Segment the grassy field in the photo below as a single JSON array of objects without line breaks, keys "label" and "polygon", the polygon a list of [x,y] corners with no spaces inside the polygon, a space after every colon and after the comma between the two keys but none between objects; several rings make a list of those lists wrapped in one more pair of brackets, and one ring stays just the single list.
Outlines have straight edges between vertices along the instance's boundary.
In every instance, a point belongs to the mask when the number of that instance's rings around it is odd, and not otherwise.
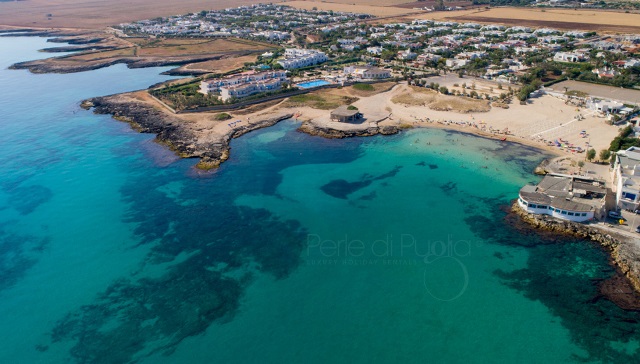
[{"label": "grassy field", "polygon": [[[83,53],[64,58],[64,61],[96,61],[126,57],[182,57],[206,55],[214,55],[218,54],[223,55],[228,53],[245,51],[250,52],[260,52],[274,47],[272,45],[255,42],[239,42],[229,39],[198,40],[194,39],[167,39],[150,41],[140,38],[136,38],[131,41],[140,47],[131,47],[122,49]],[[216,62],[221,62],[217,67],[235,69],[237,64],[241,66],[246,62],[250,62],[256,58],[256,56],[243,56],[241,57],[230,57],[224,60],[216,61],[210,61],[209,66],[213,66]]]},{"label": "grassy field", "polygon": [[359,99],[357,97],[353,97],[341,95],[338,95],[323,91],[320,91],[311,93],[293,96],[288,99],[283,105],[285,107],[303,107],[305,106],[317,109],[326,110],[331,110],[343,105],[351,104]]},{"label": "grassy field", "polygon": [[394,86],[398,83],[391,81],[390,82],[386,82],[370,84],[355,84],[351,86],[342,88],[341,90],[334,90],[334,94],[335,93],[341,94],[346,96],[363,97],[367,97],[390,90]]},{"label": "grassy field", "polygon": [[188,70],[205,71],[215,73],[226,73],[239,68],[243,67],[245,63],[251,62],[255,62],[258,56],[254,55],[246,55],[248,56],[232,57],[228,57],[217,60],[214,60],[190,64],[184,67],[184,69]]},{"label": "grassy field", "polygon": [[164,40],[159,43],[144,47],[141,47],[138,51],[138,56],[177,56],[205,54],[226,53],[240,51],[257,51],[270,49],[274,46],[260,43],[253,43],[237,42],[232,40],[222,39],[218,39],[196,42],[192,39],[185,39],[185,43],[179,44],[176,39],[170,39],[168,45]]},{"label": "grassy field", "polygon": [[64,58],[65,61],[93,61],[114,58],[129,57],[134,55],[134,48],[127,48],[125,49],[121,49],[105,51],[95,52],[86,53]]},{"label": "grassy field", "polygon": [[418,87],[411,87],[411,92],[405,92],[392,98],[393,103],[411,106],[426,106],[433,110],[442,111],[452,111],[460,113],[479,112],[488,112],[491,108],[488,101],[472,99],[464,97],[459,97],[440,94],[434,91]]}]

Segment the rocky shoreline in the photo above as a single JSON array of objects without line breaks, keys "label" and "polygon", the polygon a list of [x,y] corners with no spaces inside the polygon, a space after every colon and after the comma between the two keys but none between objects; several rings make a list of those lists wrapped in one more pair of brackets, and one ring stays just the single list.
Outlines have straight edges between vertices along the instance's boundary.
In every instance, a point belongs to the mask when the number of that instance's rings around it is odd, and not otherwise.
[{"label": "rocky shoreline", "polygon": [[[220,55],[208,56],[169,58],[143,58],[125,57],[113,59],[108,59],[98,62],[87,62],[80,64],[70,62],[66,63],[50,61],[64,58],[54,58],[16,63],[10,66],[9,69],[25,69],[37,74],[50,73],[57,73],[62,74],[89,71],[103,68],[118,64],[125,64],[130,68],[164,67],[165,66],[179,66],[197,62],[201,62],[218,59]],[[175,73],[167,73],[172,75]]]},{"label": "rocky shoreline", "polygon": [[179,156],[183,158],[201,158],[196,167],[205,170],[216,168],[229,157],[231,139],[238,137],[254,130],[274,125],[280,121],[294,117],[291,113],[281,115],[257,121],[250,124],[233,129],[214,142],[199,142],[198,136],[189,126],[187,122],[142,102],[138,102],[125,99],[120,94],[111,96],[97,97],[86,100],[81,103],[81,107],[87,110],[93,108],[94,113],[101,114],[108,114],[117,120],[129,123],[133,129],[142,133],[151,133],[156,135],[156,140],[160,143],[167,146]]},{"label": "rocky shoreline", "polygon": [[520,208],[515,201],[511,208],[511,217],[515,217],[527,225],[537,233],[550,233],[590,240],[598,244],[609,253],[610,263],[616,270],[616,274],[611,278],[600,283],[599,288],[600,294],[625,310],[640,310],[640,249],[631,239],[616,233],[605,231],[594,225],[584,224],[561,220],[545,215],[536,215],[528,213]]},{"label": "rocky shoreline", "polygon": [[330,139],[338,139],[352,137],[356,137],[373,136],[378,134],[387,135],[397,134],[399,132],[399,128],[391,125],[383,126],[373,126],[365,128],[357,129],[341,130],[318,125],[311,122],[303,122],[298,131],[311,135],[324,137]]}]

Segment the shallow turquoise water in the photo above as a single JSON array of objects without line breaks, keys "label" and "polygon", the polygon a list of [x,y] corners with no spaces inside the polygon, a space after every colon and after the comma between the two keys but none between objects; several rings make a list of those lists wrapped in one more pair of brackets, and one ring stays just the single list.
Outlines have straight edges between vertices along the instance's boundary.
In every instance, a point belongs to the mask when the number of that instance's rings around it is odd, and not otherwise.
[{"label": "shallow turquoise water", "polygon": [[129,70],[122,66],[71,75],[38,75],[4,69],[12,63],[44,56],[35,51],[48,45],[40,38],[0,38],[0,85],[4,86],[0,103],[0,158],[3,168],[0,185],[0,363],[128,362],[135,360],[146,363],[347,362],[355,363],[420,362],[474,363],[513,362],[639,362],[638,314],[625,312],[597,296],[596,282],[612,275],[603,252],[584,241],[548,241],[534,235],[524,235],[505,223],[502,207],[515,197],[520,185],[536,179],[529,173],[542,156],[534,150],[439,130],[409,131],[397,136],[327,141],[295,132],[295,122],[284,122],[233,141],[231,159],[210,176],[195,173],[192,160],[179,160],[152,142],[152,136],[131,132],[126,124],[79,109],[80,99],[141,88],[167,78],[157,69]]}]

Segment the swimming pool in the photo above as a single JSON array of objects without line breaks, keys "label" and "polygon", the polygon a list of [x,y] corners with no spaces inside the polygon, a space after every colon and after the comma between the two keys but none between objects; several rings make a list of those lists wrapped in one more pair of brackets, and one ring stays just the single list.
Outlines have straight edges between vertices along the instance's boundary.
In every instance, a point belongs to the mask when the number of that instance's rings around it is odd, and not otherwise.
[{"label": "swimming pool", "polygon": [[317,87],[326,85],[330,84],[330,82],[323,80],[313,80],[315,81],[311,81],[300,83],[298,83],[297,86],[304,89]]}]

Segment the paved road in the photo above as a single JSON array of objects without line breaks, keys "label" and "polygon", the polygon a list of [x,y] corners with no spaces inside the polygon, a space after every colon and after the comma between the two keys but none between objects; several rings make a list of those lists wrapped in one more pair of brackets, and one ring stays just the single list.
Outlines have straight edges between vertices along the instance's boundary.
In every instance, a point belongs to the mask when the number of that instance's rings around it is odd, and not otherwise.
[{"label": "paved road", "polygon": [[571,80],[566,81],[554,85],[550,88],[556,91],[564,93],[566,87],[570,90],[575,90],[585,92],[592,96],[612,99],[621,101],[625,103],[640,104],[640,90],[627,89],[610,86],[587,83]]}]

